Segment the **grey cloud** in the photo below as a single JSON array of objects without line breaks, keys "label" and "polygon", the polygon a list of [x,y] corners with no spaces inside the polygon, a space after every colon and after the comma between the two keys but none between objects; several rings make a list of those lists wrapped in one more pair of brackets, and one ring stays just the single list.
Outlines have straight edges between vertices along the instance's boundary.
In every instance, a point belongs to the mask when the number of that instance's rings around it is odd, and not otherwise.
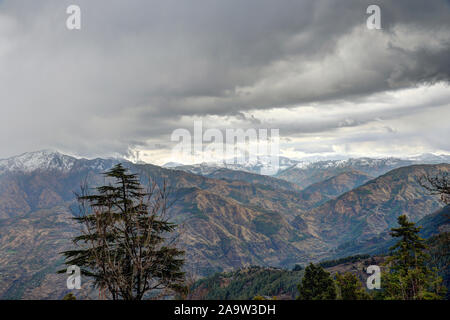
[{"label": "grey cloud", "polygon": [[[295,107],[302,104],[315,103],[320,108],[322,103],[363,100],[374,93],[448,80],[450,73],[450,7],[448,1],[377,1],[382,10],[383,31],[365,31],[366,8],[373,1],[281,1],[263,0],[131,1],[76,1],[82,9],[82,31],[65,30],[65,8],[74,1],[9,1],[0,2],[0,26],[7,26],[0,33],[0,96],[3,116],[0,120],[0,157],[34,149],[54,147],[87,155],[127,154],[129,149],[137,146],[152,149],[158,144],[165,145],[172,130],[185,123],[184,116],[216,115],[235,118],[249,126],[267,125],[251,115],[252,110]],[[341,127],[357,127],[378,118],[380,113],[353,114],[344,112],[333,119],[321,119],[309,124],[288,124],[285,128],[286,135],[307,132],[323,132]],[[383,115],[388,118],[401,116],[404,111],[394,110]],[[402,41],[407,35],[418,35],[406,41]],[[437,34],[432,42],[428,34]]]},{"label": "grey cloud", "polygon": [[320,153],[330,153],[334,151],[331,145],[321,145],[317,143],[302,143],[301,142],[300,147],[295,148],[295,151],[298,151],[306,153],[315,153],[313,154]]}]

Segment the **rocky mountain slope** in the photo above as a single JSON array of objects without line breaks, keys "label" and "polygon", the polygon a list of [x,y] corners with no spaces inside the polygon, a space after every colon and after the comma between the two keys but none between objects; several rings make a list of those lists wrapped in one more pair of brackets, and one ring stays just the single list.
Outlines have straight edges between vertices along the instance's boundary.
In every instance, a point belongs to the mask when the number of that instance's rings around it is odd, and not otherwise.
[{"label": "rocky mountain slope", "polygon": [[301,191],[302,198],[301,199],[303,203],[308,203],[310,208],[320,205],[331,199],[335,198],[353,189],[362,185],[373,178],[367,174],[353,170],[353,171],[344,172],[325,180],[313,184]]},{"label": "rocky mountain slope", "polygon": [[322,239],[336,243],[342,243],[356,239],[363,240],[379,234],[385,230],[391,228],[396,222],[398,215],[405,214],[413,221],[417,221],[438,209],[442,205],[434,196],[428,195],[416,180],[423,175],[437,175],[450,171],[450,164],[441,164],[439,165],[417,165],[398,168],[370,181],[359,187],[340,196],[336,199],[327,202],[303,215],[302,218],[308,222],[311,227],[312,234]]},{"label": "rocky mountain slope", "polygon": [[[360,253],[371,254],[385,254],[396,241],[390,236],[389,230],[385,230],[379,234],[368,239],[355,239],[351,241],[340,244],[331,255],[334,258],[340,258]],[[439,234],[450,233],[450,206],[446,206],[441,208],[417,221],[417,225],[422,227],[420,234],[425,239],[439,235]]]},{"label": "rocky mountain slope", "polygon": [[55,274],[57,270],[61,269],[63,260],[59,253],[70,248],[70,238],[75,235],[76,226],[71,219],[71,215],[65,206],[46,209],[39,209],[24,214],[19,217],[0,219],[0,299],[58,299],[68,292],[65,285],[66,275]]},{"label": "rocky mountain slope", "polygon": [[301,189],[297,184],[292,183],[285,180],[274,178],[275,177],[261,175],[238,170],[234,170],[223,168],[216,170],[204,176],[215,179],[232,180],[242,181],[247,182],[253,184],[258,184],[273,187],[279,189],[283,189],[293,191],[300,191]]}]

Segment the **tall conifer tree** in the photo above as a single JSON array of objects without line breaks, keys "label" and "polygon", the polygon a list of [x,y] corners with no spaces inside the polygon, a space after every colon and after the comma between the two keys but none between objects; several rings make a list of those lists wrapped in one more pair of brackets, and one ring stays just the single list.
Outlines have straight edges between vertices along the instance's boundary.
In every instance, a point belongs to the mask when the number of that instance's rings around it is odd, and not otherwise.
[{"label": "tall conifer tree", "polygon": [[328,272],[324,270],[321,266],[317,265],[316,267],[313,263],[306,267],[304,275],[301,282],[298,286],[299,293],[298,300],[332,300],[336,299],[336,288],[333,280]]},{"label": "tall conifer tree", "polygon": [[67,265],[78,265],[82,270],[82,274],[93,278],[96,286],[102,291],[107,290],[111,299],[138,300],[142,299],[146,293],[164,290],[175,291],[182,291],[184,287],[184,274],[181,269],[184,263],[183,252],[168,242],[168,237],[174,230],[176,226],[166,220],[168,205],[168,195],[165,185],[161,187],[151,182],[148,192],[144,192],[137,175],[127,173],[127,169],[119,164],[103,174],[110,183],[97,188],[96,194],[88,194],[87,188],[82,188],[82,193],[78,198],[81,214],[75,218],[82,226],[83,232],[72,240],[78,249],[63,252]]},{"label": "tall conifer tree", "polygon": [[385,298],[390,299],[410,300],[427,299],[440,299],[445,291],[441,284],[443,280],[437,274],[435,270],[431,270],[426,263],[429,257],[425,250],[427,249],[425,242],[419,235],[421,227],[416,227],[414,223],[409,221],[405,215],[398,217],[399,228],[391,228],[391,234],[393,237],[400,238],[399,242],[390,248],[391,252],[386,263],[390,271],[383,274],[382,279],[382,286],[384,290]]}]

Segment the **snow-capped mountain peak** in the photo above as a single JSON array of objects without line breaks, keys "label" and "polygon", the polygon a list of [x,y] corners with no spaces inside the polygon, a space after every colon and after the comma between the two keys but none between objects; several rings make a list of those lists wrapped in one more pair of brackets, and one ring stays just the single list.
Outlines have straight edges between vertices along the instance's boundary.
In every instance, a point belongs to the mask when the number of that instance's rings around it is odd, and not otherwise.
[{"label": "snow-capped mountain peak", "polygon": [[165,168],[173,168],[181,166],[185,165],[184,164],[176,162],[169,162],[167,163],[166,163],[162,166]]},{"label": "snow-capped mountain peak", "polygon": [[41,151],[30,152],[26,153],[6,159],[0,160],[0,171],[21,171],[28,172],[33,171],[38,169],[51,170],[69,171],[73,166],[77,159],[73,157],[62,154],[56,151],[50,150],[39,150]]}]

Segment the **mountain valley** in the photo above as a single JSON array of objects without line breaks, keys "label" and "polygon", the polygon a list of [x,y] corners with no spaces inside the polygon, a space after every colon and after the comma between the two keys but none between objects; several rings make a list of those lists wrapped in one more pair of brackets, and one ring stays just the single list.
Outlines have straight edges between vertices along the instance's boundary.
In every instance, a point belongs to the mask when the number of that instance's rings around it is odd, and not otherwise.
[{"label": "mountain valley", "polygon": [[417,179],[424,174],[436,175],[450,171],[450,164],[408,165],[385,172],[386,166],[370,173],[360,170],[362,166],[346,167],[344,171],[320,175],[325,179],[304,186],[275,177],[263,176],[249,172],[220,168],[205,175],[200,175],[173,168],[165,168],[149,164],[135,164],[118,159],[79,159],[53,152],[41,152],[0,161],[0,298],[60,298],[66,293],[65,276],[54,273],[62,266],[62,257],[59,253],[72,246],[70,239],[77,233],[77,225],[70,219],[76,212],[75,192],[79,191],[82,183],[86,182],[91,188],[102,185],[105,181],[101,173],[121,161],[132,171],[140,175],[142,184],[147,186],[150,179],[160,184],[165,180],[170,187],[173,205],[169,212],[170,220],[178,224],[178,245],[186,251],[186,272],[196,276],[207,276],[216,272],[229,271],[252,265],[289,268],[295,265],[340,256],[340,252],[351,255],[376,251],[390,238],[385,232],[393,226],[398,215],[406,214],[414,221],[422,220],[429,230],[439,228],[445,230],[445,217],[439,209],[442,205],[438,197],[429,195],[417,183]]}]

